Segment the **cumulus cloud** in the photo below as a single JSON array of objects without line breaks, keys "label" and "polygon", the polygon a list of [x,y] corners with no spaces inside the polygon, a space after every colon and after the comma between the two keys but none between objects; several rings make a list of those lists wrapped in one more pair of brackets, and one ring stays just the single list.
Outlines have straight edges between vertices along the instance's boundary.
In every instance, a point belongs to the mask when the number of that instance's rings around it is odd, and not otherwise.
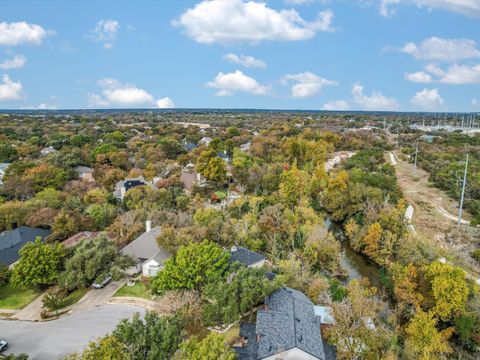
[{"label": "cumulus cloud", "polygon": [[88,98],[89,105],[93,107],[98,107],[119,106],[123,107],[127,106],[145,106],[150,107],[155,105],[159,106],[169,104],[167,99],[170,101],[170,107],[173,107],[173,102],[170,98],[165,98],[155,101],[153,96],[145,90],[130,84],[123,84],[113,78],[104,78],[97,81],[97,85],[102,89],[101,94],[89,93]]},{"label": "cumulus cloud", "polygon": [[354,100],[356,104],[360,105],[363,110],[374,111],[389,111],[398,109],[398,105],[397,101],[393,98],[386,97],[380,92],[373,91],[370,96],[364,94],[364,87],[359,84],[355,84],[352,89],[352,93]]},{"label": "cumulus cloud", "polygon": [[156,101],[157,108],[173,108],[175,107],[174,103],[172,99],[168,97],[166,97]]},{"label": "cumulus cloud", "polygon": [[278,11],[269,7],[264,3],[254,1],[232,0],[204,0],[183,13],[180,18],[172,22],[174,26],[183,28],[186,35],[197,42],[206,44],[219,43],[224,44],[246,42],[252,43],[269,40],[274,41],[292,41],[305,40],[311,38],[319,31],[334,31],[332,24],[334,12],[329,9],[319,13],[314,21],[306,21],[293,9]]},{"label": "cumulus cloud", "polygon": [[[467,65],[455,64],[451,65],[445,69],[435,64],[429,64],[425,67],[425,71],[421,71],[413,74],[406,74],[406,78],[411,81],[418,82],[436,82],[448,84],[480,84],[480,64],[472,65]],[[418,81],[423,79],[428,81]]]},{"label": "cumulus cloud", "polygon": [[293,83],[290,89],[292,96],[296,98],[303,98],[312,96],[318,93],[325,86],[337,85],[338,83],[336,81],[328,80],[318,76],[311,72],[303,72],[305,73],[293,74],[289,74],[285,75],[282,79],[282,83],[286,84]]},{"label": "cumulus cloud", "polygon": [[230,96],[238,92],[243,92],[252,94],[257,95],[266,95],[270,89],[266,86],[260,85],[255,79],[246,75],[240,70],[236,70],[235,72],[225,73],[219,72],[214,79],[206,84],[207,87],[217,89],[216,96]]},{"label": "cumulus cloud", "polygon": [[109,19],[105,20],[101,19],[96,25],[95,28],[91,30],[88,36],[89,39],[96,42],[102,42],[104,47],[107,49],[111,49],[113,48],[117,33],[120,27],[120,23],[116,20]]},{"label": "cumulus cloud", "polygon": [[411,103],[415,106],[420,108],[424,110],[438,110],[444,103],[444,99],[439,95],[438,89],[434,88],[435,89],[424,89],[416,93],[412,99],[411,98]]},{"label": "cumulus cloud", "polygon": [[0,101],[4,101],[19,100],[23,99],[23,95],[22,93],[23,87],[22,83],[18,81],[19,82],[12,81],[8,75],[4,74],[2,78],[2,82],[0,82]]},{"label": "cumulus cloud", "polygon": [[380,5],[380,14],[387,17],[392,15],[395,11],[395,5],[415,5],[420,8],[435,9],[440,9],[473,17],[480,17],[480,2],[477,0],[381,0]]},{"label": "cumulus cloud", "polygon": [[334,100],[336,101],[331,101],[326,103],[322,106],[322,110],[337,111],[343,111],[350,110],[350,105],[347,101],[343,100]]},{"label": "cumulus cloud", "polygon": [[27,45],[40,45],[47,36],[51,33],[39,25],[35,24],[30,24],[26,22],[12,22],[14,23],[0,22],[0,45],[6,46]]},{"label": "cumulus cloud", "polygon": [[435,37],[431,37],[420,42],[418,45],[412,42],[405,44],[399,51],[412,55],[415,59],[420,60],[455,62],[467,59],[480,58],[480,50],[478,49],[475,41],[470,39],[446,39]]},{"label": "cumulus cloud", "polygon": [[247,68],[264,68],[268,65],[263,61],[255,58],[251,56],[239,55],[232,53],[228,53],[223,56],[223,60],[224,59],[232,63],[234,63],[243,66]]},{"label": "cumulus cloud", "polygon": [[419,72],[409,73],[405,73],[405,78],[409,81],[419,83],[428,83],[432,82],[432,76],[426,72],[424,71],[417,71]]},{"label": "cumulus cloud", "polygon": [[4,69],[5,70],[19,68],[23,67],[27,61],[26,57],[22,55],[15,55],[13,58],[4,60],[3,62],[0,62],[0,69]]}]

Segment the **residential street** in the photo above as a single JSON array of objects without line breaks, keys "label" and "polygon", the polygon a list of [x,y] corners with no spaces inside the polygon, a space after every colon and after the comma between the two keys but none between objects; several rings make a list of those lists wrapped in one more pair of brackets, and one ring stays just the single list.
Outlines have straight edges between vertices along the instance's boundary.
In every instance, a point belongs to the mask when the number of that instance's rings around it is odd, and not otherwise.
[{"label": "residential street", "polygon": [[91,341],[104,335],[114,329],[116,325],[121,319],[130,317],[137,312],[144,313],[145,309],[135,306],[115,304],[116,305],[103,305],[63,317],[57,320],[42,322],[0,320],[0,338],[5,339],[10,343],[7,353],[25,353],[29,355],[29,360],[53,360],[61,358],[70,353],[81,350]]}]

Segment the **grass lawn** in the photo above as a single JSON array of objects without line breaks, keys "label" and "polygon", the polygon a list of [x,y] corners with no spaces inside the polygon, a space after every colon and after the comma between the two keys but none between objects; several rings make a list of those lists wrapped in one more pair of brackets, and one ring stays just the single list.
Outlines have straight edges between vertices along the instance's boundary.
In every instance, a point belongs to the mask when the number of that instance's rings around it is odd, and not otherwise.
[{"label": "grass lawn", "polygon": [[224,333],[224,337],[225,341],[229,344],[233,344],[235,341],[239,336],[240,328],[240,324],[238,323],[233,326],[226,332]]},{"label": "grass lawn", "polygon": [[81,288],[76,290],[71,293],[65,298],[64,303],[62,307],[63,308],[70,306],[78,302],[89,290],[88,288]]},{"label": "grass lawn", "polygon": [[35,289],[30,289],[14,288],[10,286],[10,283],[0,287],[0,308],[6,309],[10,309],[14,310],[21,309],[33,301],[41,292]]},{"label": "grass lawn", "polygon": [[146,287],[142,282],[137,281],[133,286],[129,286],[126,284],[124,285],[119,289],[117,291],[113,296],[116,297],[120,297],[124,296],[129,297],[137,297],[151,300],[151,296],[149,291]]}]

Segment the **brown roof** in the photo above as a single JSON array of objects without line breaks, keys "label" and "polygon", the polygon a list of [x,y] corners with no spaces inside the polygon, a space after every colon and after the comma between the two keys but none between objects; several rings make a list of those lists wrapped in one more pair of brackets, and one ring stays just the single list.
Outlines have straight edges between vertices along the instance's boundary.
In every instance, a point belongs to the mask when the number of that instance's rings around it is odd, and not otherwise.
[{"label": "brown roof", "polygon": [[65,247],[71,247],[77,245],[81,240],[85,239],[92,240],[97,238],[103,233],[101,232],[94,232],[84,231],[78,233],[74,235],[62,242]]}]

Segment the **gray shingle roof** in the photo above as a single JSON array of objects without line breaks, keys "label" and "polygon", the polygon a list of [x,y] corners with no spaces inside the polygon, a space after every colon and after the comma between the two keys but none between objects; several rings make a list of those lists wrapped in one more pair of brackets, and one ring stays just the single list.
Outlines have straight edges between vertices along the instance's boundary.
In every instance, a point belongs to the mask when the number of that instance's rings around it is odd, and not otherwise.
[{"label": "gray shingle roof", "polygon": [[230,251],[230,262],[234,262],[237,261],[247,266],[249,266],[266,259],[263,255],[242,247],[233,247]]},{"label": "gray shingle roof", "polygon": [[321,360],[325,360],[325,355],[320,330],[320,325],[317,321],[314,311],[313,304],[304,294],[296,290],[288,288],[281,288],[268,297],[266,302],[267,310],[262,310],[257,312],[256,332],[260,337],[258,345],[257,359],[261,359],[295,347]]},{"label": "gray shingle roof", "polygon": [[39,235],[44,240],[47,236],[51,234],[51,230],[22,226],[18,227],[18,228],[0,233],[0,262],[8,266],[16,262],[19,258],[19,250],[28,242],[33,242]]},{"label": "gray shingle roof", "polygon": [[149,231],[142,234],[136,239],[123,248],[120,252],[121,254],[130,256],[135,260],[143,262],[151,258],[159,253],[161,249],[158,245],[156,239],[159,234],[161,230],[159,226],[153,228]]}]

